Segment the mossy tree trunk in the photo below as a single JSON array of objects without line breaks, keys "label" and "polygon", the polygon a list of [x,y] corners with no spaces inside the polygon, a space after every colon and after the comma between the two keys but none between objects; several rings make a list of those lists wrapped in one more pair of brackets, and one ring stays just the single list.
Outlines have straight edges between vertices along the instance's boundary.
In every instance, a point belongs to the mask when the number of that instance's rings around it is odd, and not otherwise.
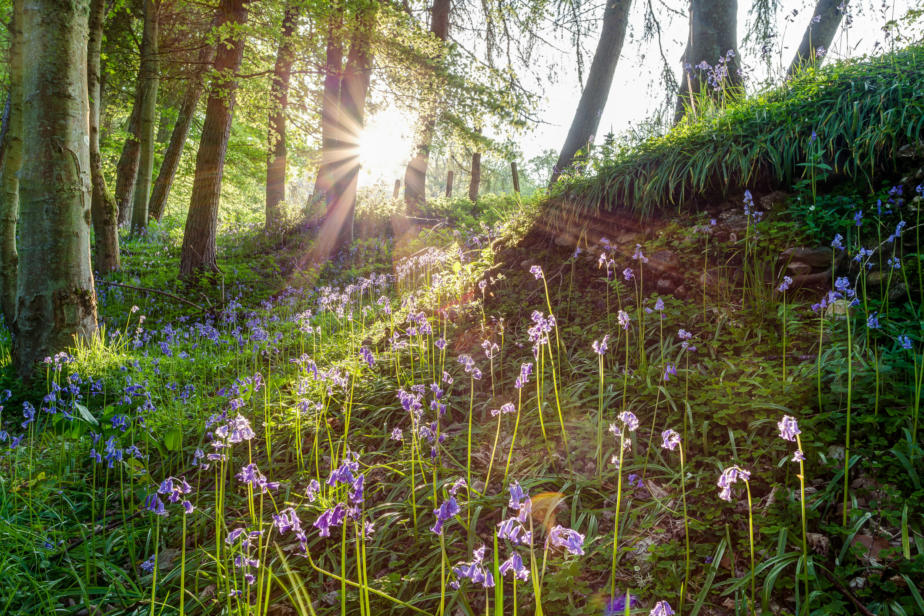
[{"label": "mossy tree trunk", "polygon": [[[420,118],[415,140],[413,156],[406,168],[404,177],[405,189],[405,202],[409,213],[417,214],[426,201],[426,176],[430,151],[437,123],[440,91],[425,91],[422,96],[424,103],[424,110]],[[451,0],[432,0],[430,33],[444,45],[449,38]],[[434,60],[437,64],[442,58],[441,51]],[[438,79],[431,82],[438,83]]]},{"label": "mossy tree trunk", "polygon": [[106,0],[90,0],[89,33],[87,55],[87,74],[89,101],[89,149],[92,190],[91,212],[95,239],[94,262],[95,270],[100,273],[106,273],[119,269],[120,265],[118,226],[118,210],[115,200],[108,190],[103,173],[99,141],[99,130],[102,87],[101,80],[100,59],[104,20],[106,11]]},{"label": "mossy tree trunk", "polygon": [[340,123],[340,101],[341,75],[343,70],[342,11],[338,1],[331,2],[329,11],[323,91],[321,105],[321,154],[314,191],[316,199],[329,205],[333,193],[340,153],[337,149],[337,135]]},{"label": "mossy tree trunk", "polygon": [[587,79],[567,136],[549,182],[554,183],[561,173],[572,167],[579,152],[583,151],[586,157],[588,146],[593,142],[608,96],[627,30],[631,0],[607,0],[604,10],[601,32]]},{"label": "mossy tree trunk", "polygon": [[139,118],[139,158],[133,197],[131,224],[132,234],[141,232],[146,228],[148,219],[148,204],[151,190],[157,113],[157,96],[159,84],[158,35],[159,0],[143,0],[143,32],[141,50],[141,67],[139,73],[141,92],[141,106]]},{"label": "mossy tree trunk", "polygon": [[118,210],[118,221],[120,226],[127,225],[131,219],[132,211],[133,194],[139,165],[140,145],[139,141],[140,119],[142,103],[142,82],[140,75],[136,85],[135,97],[127,128],[128,135],[123,146],[116,168],[116,175],[115,198]]},{"label": "mossy tree trunk", "polygon": [[217,222],[223,169],[232,122],[237,73],[242,61],[245,42],[242,29],[248,16],[246,0],[221,0],[219,7],[219,27],[222,37],[218,42],[215,63],[215,73],[210,86],[205,118],[197,156],[191,200],[186,222],[180,264],[180,275],[187,278],[199,272],[218,271],[216,251]]},{"label": "mossy tree trunk", "polygon": [[798,71],[807,66],[819,66],[831,44],[846,11],[847,0],[819,0],[812,17],[806,29],[799,47],[787,71],[787,78],[794,76]]},{"label": "mossy tree trunk", "polygon": [[23,9],[23,57],[28,59],[23,72],[23,108],[23,162],[20,174],[20,254],[17,301],[17,334],[14,341],[14,360],[20,375],[30,376],[37,362],[74,344],[75,339],[90,339],[97,331],[96,299],[90,260],[90,174],[87,81],[87,43],[90,0],[30,0]]},{"label": "mossy tree trunk", "polygon": [[0,140],[0,204],[0,309],[8,329],[15,332],[18,254],[16,241],[19,212],[19,185],[18,174],[22,161],[22,79],[23,73],[22,38],[23,0],[14,0],[10,29],[10,91],[7,101]]},{"label": "mossy tree trunk", "polygon": [[169,142],[152,189],[149,205],[149,218],[160,221],[165,210],[167,200],[183,151],[188,135],[203,89],[203,76],[214,61],[215,49],[213,45],[203,43],[197,59],[197,66],[187,85],[186,89]]},{"label": "mossy tree trunk", "polygon": [[364,111],[371,76],[373,59],[371,46],[379,0],[363,0],[357,3],[356,12],[351,25],[351,38],[349,52],[341,81],[339,107],[340,124],[336,133],[335,150],[339,152],[335,182],[315,249],[315,260],[322,259],[349,245],[353,239],[353,221],[356,203],[358,174],[360,170],[359,151],[359,142],[364,125]]},{"label": "mossy tree trunk", "polygon": [[265,195],[265,227],[267,232],[273,232],[279,229],[282,223],[281,205],[286,198],[287,147],[286,142],[286,115],[288,104],[288,93],[291,70],[294,59],[293,36],[299,11],[295,5],[287,3],[283,17],[281,38],[277,52],[271,87],[271,107],[268,120],[268,150]]}]

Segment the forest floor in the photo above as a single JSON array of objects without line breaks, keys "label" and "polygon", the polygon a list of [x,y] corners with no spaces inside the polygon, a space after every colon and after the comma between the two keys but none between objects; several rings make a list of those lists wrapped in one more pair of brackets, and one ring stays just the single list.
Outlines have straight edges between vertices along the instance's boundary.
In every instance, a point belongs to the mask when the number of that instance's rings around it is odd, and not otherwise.
[{"label": "forest floor", "polygon": [[[924,251],[920,242],[921,170],[862,190],[845,183],[785,185],[785,192],[731,194],[682,211],[569,215],[564,203],[489,197],[477,206],[446,206],[445,222],[396,239],[386,226],[317,271],[303,263],[311,238],[294,233],[272,241],[256,226],[223,229],[220,240],[221,274],[192,286],[176,281],[181,229],[168,224],[124,243],[124,270],[98,281],[101,338],[48,360],[45,377],[27,387],[4,373],[0,435],[0,613],[21,614],[558,614],[647,613],[664,600],[679,614],[924,614],[924,486],[918,423],[924,374]],[[0,364],[8,364],[9,340],[0,336]]]}]

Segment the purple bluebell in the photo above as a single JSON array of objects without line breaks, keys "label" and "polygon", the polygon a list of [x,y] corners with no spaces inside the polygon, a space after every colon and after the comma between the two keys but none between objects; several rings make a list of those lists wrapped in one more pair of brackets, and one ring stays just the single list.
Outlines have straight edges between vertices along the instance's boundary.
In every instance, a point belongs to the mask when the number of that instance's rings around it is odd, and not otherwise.
[{"label": "purple bluebell", "polygon": [[674,364],[667,363],[663,376],[663,381],[670,381],[670,376],[676,376],[677,374],[676,368]]},{"label": "purple bluebell", "polygon": [[429,529],[434,533],[441,536],[444,524],[453,517],[459,514],[461,510],[454,496],[450,496],[447,500],[442,503],[438,508],[433,510],[433,512],[437,519],[433,526]]},{"label": "purple bluebell", "polygon": [[833,249],[840,250],[844,249],[843,241],[844,237],[840,234],[836,234],[830,245]]},{"label": "purple bluebell", "polygon": [[797,435],[801,434],[797,421],[794,417],[786,415],[778,422],[778,426],[781,438],[788,441],[795,442]]},{"label": "purple bluebell", "polygon": [[530,267],[530,272],[536,279],[540,279],[544,277],[542,268],[538,265],[534,265]]},{"label": "purple bluebell", "polygon": [[145,501],[144,509],[157,515],[165,517],[168,515],[163,502],[156,493],[154,494],[149,494]]},{"label": "purple bluebell", "polygon": [[908,350],[912,348],[912,342],[908,335],[900,335],[897,337],[897,341],[903,349]]},{"label": "purple bluebell", "polygon": [[867,320],[867,327],[871,329],[880,329],[880,322],[878,316],[878,312],[873,311],[868,317]]},{"label": "purple bluebell", "polygon": [[651,611],[649,616],[673,616],[675,613],[667,601],[661,601],[657,602]]},{"label": "purple bluebell", "polygon": [[466,563],[461,563],[453,568],[453,572],[456,576],[458,581],[465,579],[470,579],[473,583],[480,584],[485,588],[492,588],[495,584],[493,574],[484,567],[483,562],[486,547],[483,545],[474,551],[473,556],[473,561]]},{"label": "purple bluebell", "polygon": [[529,570],[524,564],[522,559],[518,553],[513,552],[507,560],[500,564],[498,571],[501,576],[505,576],[509,572],[511,572],[515,578],[519,579],[524,582],[528,581],[530,572]]},{"label": "purple bluebell", "polygon": [[750,472],[737,466],[732,466],[725,469],[722,473],[717,484],[720,489],[719,498],[730,502],[732,499],[731,486],[739,480],[746,482],[750,480]]},{"label": "purple bluebell", "polygon": [[146,560],[140,563],[139,567],[143,572],[148,573],[152,573],[156,566],[156,554],[152,555]]},{"label": "purple bluebell", "polygon": [[608,342],[609,336],[608,334],[603,337],[602,341],[593,341],[592,344],[593,351],[598,355],[603,355],[607,352],[608,348]]},{"label": "purple bluebell", "polygon": [[[632,432],[636,430],[639,426],[639,422],[635,414],[630,411],[623,411],[619,413],[618,418],[629,431]],[[613,429],[611,426],[611,432]]]},{"label": "purple bluebell", "polygon": [[638,597],[634,595],[626,593],[626,594],[617,595],[607,602],[604,613],[604,616],[623,616],[627,607],[627,596],[629,609],[641,607],[641,603]]},{"label": "purple bluebell", "polygon": [[574,530],[557,524],[549,533],[549,541],[552,546],[564,548],[573,555],[584,555],[583,545],[584,536]]},{"label": "purple bluebell", "polygon": [[681,443],[680,435],[672,429],[667,429],[662,432],[662,447],[672,451],[678,447]]},{"label": "purple bluebell", "polygon": [[623,310],[619,310],[617,315],[617,319],[619,324],[624,330],[628,330],[630,319],[628,313]]},{"label": "purple bluebell", "polygon": [[793,283],[793,279],[788,275],[783,277],[783,279],[777,289],[779,293],[783,293],[789,289]]},{"label": "purple bluebell", "polygon": [[637,243],[634,252],[632,256],[633,259],[638,261],[641,263],[648,263],[648,259],[643,253],[641,249],[641,245]]},{"label": "purple bluebell", "polygon": [[515,385],[515,389],[520,389],[529,382],[529,378],[532,371],[533,366],[533,362],[528,362],[521,364],[520,373],[516,380]]}]

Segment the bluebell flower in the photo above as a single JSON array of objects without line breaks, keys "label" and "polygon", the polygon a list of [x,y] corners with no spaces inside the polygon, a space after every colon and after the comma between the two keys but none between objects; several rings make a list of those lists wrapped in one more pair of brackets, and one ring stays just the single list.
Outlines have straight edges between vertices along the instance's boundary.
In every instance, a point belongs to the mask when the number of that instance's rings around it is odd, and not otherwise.
[{"label": "bluebell flower", "polygon": [[480,584],[485,588],[490,588],[494,587],[495,583],[492,573],[485,568],[483,564],[484,554],[486,549],[484,545],[474,551],[473,556],[473,561],[466,563],[461,563],[452,569],[457,578],[456,587],[461,579],[470,579],[473,583]]},{"label": "bluebell flower", "polygon": [[584,555],[583,544],[585,536],[573,530],[559,525],[557,525],[551,529],[548,537],[550,544],[555,547],[561,547],[565,549],[573,555]]},{"label": "bluebell flower", "polygon": [[608,340],[609,336],[608,334],[603,337],[602,341],[593,341],[592,346],[595,353],[599,355],[603,355],[607,352],[608,348]]},{"label": "bluebell flower", "polygon": [[732,497],[731,490],[731,486],[739,480],[746,482],[750,480],[750,472],[737,466],[731,466],[723,471],[719,479],[717,484],[720,489],[719,498],[730,502]]},{"label": "bluebell flower", "polygon": [[665,368],[664,374],[663,375],[663,379],[665,382],[670,381],[670,378],[673,374],[675,377],[677,373],[676,368],[673,364],[668,363]]},{"label": "bluebell flower", "polygon": [[778,427],[780,431],[780,437],[785,440],[795,442],[796,440],[796,435],[801,434],[797,421],[794,417],[786,415],[778,423]]},{"label": "bluebell flower", "polygon": [[673,616],[675,613],[667,601],[658,601],[650,612],[650,616]]},{"label": "bluebell flower", "polygon": [[667,429],[662,432],[662,447],[671,451],[680,445],[681,441],[680,436],[677,432],[671,429]]},{"label": "bluebell flower", "polygon": [[627,606],[627,596],[628,598],[628,608],[641,608],[641,603],[637,596],[628,593],[613,597],[606,605],[604,612],[604,616],[623,616]]},{"label": "bluebell flower", "polygon": [[867,322],[867,327],[871,329],[876,329],[880,328],[880,323],[878,317],[878,312],[873,311],[868,317]]},{"label": "bluebell flower", "polygon": [[530,572],[528,568],[524,564],[519,554],[515,552],[513,552],[510,557],[501,564],[498,569],[501,576],[505,576],[510,571],[516,579],[517,578],[524,582],[528,581]]},{"label": "bluebell flower", "polygon": [[897,341],[903,349],[908,350],[912,348],[912,342],[908,335],[900,335],[897,337]]},{"label": "bluebell flower", "polygon": [[617,315],[617,319],[620,326],[625,330],[627,330],[629,326],[630,320],[628,313],[623,310],[619,310]]},{"label": "bluebell flower", "polygon": [[788,275],[783,278],[781,283],[778,287],[778,292],[782,293],[788,290],[793,283],[793,279]]},{"label": "bluebell flower", "polygon": [[143,561],[139,566],[142,571],[146,573],[152,573],[156,565],[156,554],[150,556],[147,560]]},{"label": "bluebell flower", "polygon": [[433,526],[429,529],[434,533],[441,536],[444,524],[452,518],[460,513],[461,509],[454,496],[450,496],[447,500],[442,503],[438,508],[433,510],[433,512],[437,519]]}]

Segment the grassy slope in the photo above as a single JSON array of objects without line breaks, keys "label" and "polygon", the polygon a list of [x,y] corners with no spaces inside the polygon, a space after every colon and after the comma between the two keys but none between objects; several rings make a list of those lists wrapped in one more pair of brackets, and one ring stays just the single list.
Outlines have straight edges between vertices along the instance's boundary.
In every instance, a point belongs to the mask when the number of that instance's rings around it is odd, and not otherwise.
[{"label": "grassy slope", "polygon": [[834,172],[867,189],[877,187],[882,178],[894,173],[904,146],[920,147],[920,137],[924,132],[924,47],[919,46],[871,59],[836,63],[804,74],[785,86],[700,118],[682,123],[664,136],[652,138],[603,162],[592,176],[565,179],[553,191],[580,207],[609,209],[623,206],[644,212],[697,199],[733,194],[749,187],[753,189],[789,185],[806,175],[805,163],[820,154]]}]

